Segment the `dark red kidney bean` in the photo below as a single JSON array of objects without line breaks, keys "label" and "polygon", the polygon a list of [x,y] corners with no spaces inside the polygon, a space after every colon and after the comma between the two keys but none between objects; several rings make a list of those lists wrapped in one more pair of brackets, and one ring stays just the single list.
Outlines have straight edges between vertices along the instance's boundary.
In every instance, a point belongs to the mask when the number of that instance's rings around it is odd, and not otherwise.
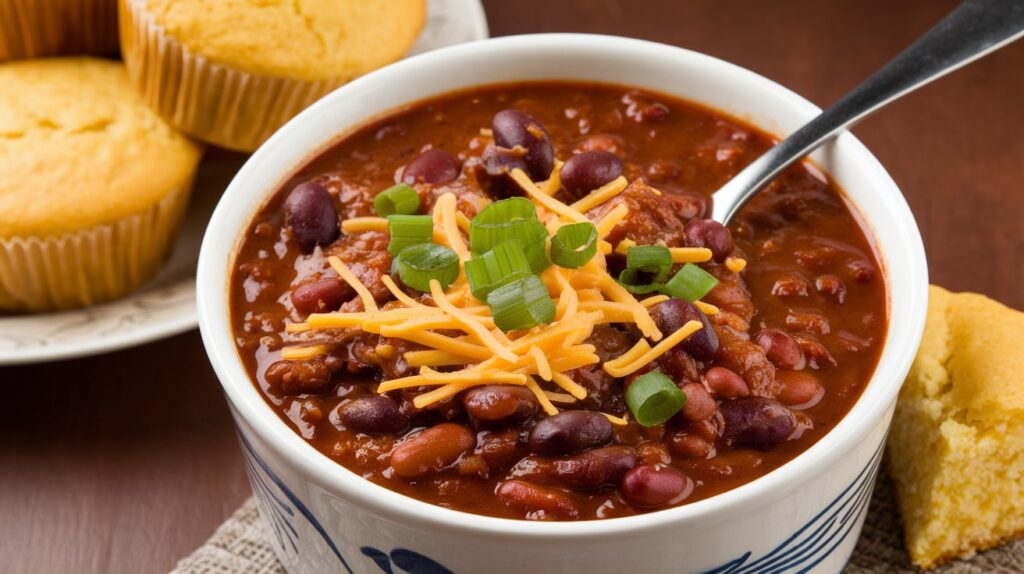
[{"label": "dark red kidney bean", "polygon": [[652,310],[652,317],[660,330],[666,336],[682,328],[688,321],[695,320],[701,322],[704,328],[692,334],[677,346],[699,360],[711,360],[717,352],[719,347],[719,339],[706,315],[690,302],[680,299],[673,298],[656,305]]},{"label": "dark red kidney bean", "polygon": [[821,275],[815,279],[815,287],[818,292],[821,293],[835,303],[840,304],[844,304],[847,291],[845,283],[838,277],[834,275]]},{"label": "dark red kidney bean", "polygon": [[605,151],[591,151],[576,154],[567,159],[559,172],[562,185],[573,198],[579,198],[621,176],[624,169],[623,163],[615,154]]},{"label": "dark red kidney bean", "polygon": [[636,93],[630,93],[623,96],[622,101],[627,107],[626,112],[626,116],[638,123],[644,123],[655,122],[663,120],[670,114],[669,109],[665,104],[656,101],[642,94]]},{"label": "dark red kidney bean", "polygon": [[464,426],[452,423],[442,423],[421,432],[407,439],[392,451],[390,463],[397,474],[404,477],[417,477],[437,472],[456,462],[463,454],[473,448],[476,442],[474,433]]},{"label": "dark red kidney bean", "polygon": [[691,247],[702,247],[710,249],[714,260],[720,262],[732,253],[734,245],[730,230],[720,223],[710,219],[693,219],[687,223],[684,229],[686,244]]},{"label": "dark red kidney bean", "polygon": [[735,445],[764,449],[780,443],[788,439],[796,428],[796,418],[792,411],[776,400],[763,397],[749,396],[721,402],[719,408],[724,420],[723,438]]},{"label": "dark red kidney bean", "polygon": [[745,381],[739,375],[727,368],[715,366],[709,369],[704,375],[705,380],[708,386],[717,397],[725,399],[730,399],[747,396],[751,393]]},{"label": "dark red kidney bean", "polygon": [[553,477],[561,483],[572,488],[592,488],[619,483],[628,471],[640,464],[640,459],[631,448],[623,446],[612,446],[590,450],[566,459],[555,460],[552,464]]},{"label": "dark red kidney bean", "polygon": [[776,280],[772,287],[771,292],[772,295],[780,298],[795,297],[804,297],[808,295],[809,291],[809,286],[807,280],[794,274],[787,274]]},{"label": "dark red kidney bean", "polygon": [[768,328],[760,331],[753,340],[765,351],[767,357],[777,368],[785,370],[802,370],[806,365],[806,358],[801,348],[793,337],[781,330]]},{"label": "dark red kidney bean", "polygon": [[667,437],[667,441],[668,447],[672,454],[679,457],[705,459],[714,455],[715,451],[715,447],[714,443],[696,434],[684,431],[675,431]]},{"label": "dark red kidney bean", "polygon": [[576,410],[577,411],[565,411],[542,420],[536,424],[529,434],[529,447],[532,452],[548,455],[557,455],[568,454],[609,443],[612,439],[613,429],[609,420],[600,412]]},{"label": "dark red kidney bean", "polygon": [[507,109],[497,113],[492,120],[492,130],[495,143],[499,146],[510,149],[520,146],[526,150],[525,161],[528,168],[526,173],[535,181],[546,180],[550,175],[554,165],[554,153],[550,138],[547,132],[537,119],[528,113],[513,109]]},{"label": "dark red kidney bean", "polygon": [[520,169],[527,173],[528,169],[525,160],[525,150],[520,149],[512,150],[491,145],[486,148],[474,168],[474,175],[482,189],[492,196],[502,197],[521,196],[523,192],[517,183],[513,181],[509,175],[513,169]]},{"label": "dark red kidney bean", "polygon": [[300,313],[307,315],[314,313],[335,311],[346,301],[352,298],[355,294],[353,289],[345,282],[339,278],[331,278],[321,279],[300,285],[291,294],[292,305]]},{"label": "dark red kidney bean", "polygon": [[697,422],[705,420],[714,415],[717,409],[716,401],[701,383],[687,383],[681,387],[682,392],[686,395],[687,399],[685,404],[680,414],[686,421]]},{"label": "dark red kidney bean", "polygon": [[846,264],[846,268],[847,272],[851,278],[860,283],[868,283],[875,277],[875,271],[873,266],[868,261],[857,259],[851,261]]},{"label": "dark red kidney bean", "polygon": [[496,497],[509,507],[523,512],[536,518],[547,516],[558,518],[575,518],[579,516],[579,511],[570,496],[562,491],[534,484],[523,480],[511,479],[499,483],[495,490]]},{"label": "dark red kidney bean", "polygon": [[693,492],[693,481],[679,470],[670,466],[663,466],[641,465],[629,471],[625,476],[620,487],[620,492],[627,501],[636,506],[643,507],[658,507],[680,503]]},{"label": "dark red kidney bean", "polygon": [[421,153],[412,159],[404,168],[402,174],[402,182],[409,184],[419,183],[440,184],[455,180],[461,171],[461,166],[458,160],[449,153],[443,150],[432,148]]},{"label": "dark red kidney bean", "polygon": [[304,252],[310,252],[318,245],[328,245],[340,236],[340,228],[337,213],[330,194],[322,185],[312,182],[305,182],[295,187],[289,194],[283,204],[283,211],[286,225],[291,227],[293,237]]},{"label": "dark red kidney bean", "polygon": [[781,402],[795,409],[805,409],[816,405],[824,397],[824,388],[815,376],[808,373],[796,371],[780,371],[775,375],[780,387],[775,397]]},{"label": "dark red kidney bean", "polygon": [[534,394],[528,389],[522,386],[514,385],[487,385],[472,388],[465,393],[462,401],[467,413],[476,420],[492,422],[505,420],[512,421],[520,421],[530,418],[537,412],[539,405]]},{"label": "dark red kidney bean", "polygon": [[265,370],[264,377],[268,384],[285,394],[317,394],[325,392],[335,387],[331,374],[341,366],[337,357],[320,355],[307,360],[293,361],[284,360],[273,363]]},{"label": "dark red kidney bean", "polygon": [[400,412],[398,404],[389,397],[382,395],[369,395],[360,397],[348,402],[340,404],[332,415],[332,421],[339,423],[349,430],[362,433],[371,434],[400,433],[409,427],[409,419]]}]

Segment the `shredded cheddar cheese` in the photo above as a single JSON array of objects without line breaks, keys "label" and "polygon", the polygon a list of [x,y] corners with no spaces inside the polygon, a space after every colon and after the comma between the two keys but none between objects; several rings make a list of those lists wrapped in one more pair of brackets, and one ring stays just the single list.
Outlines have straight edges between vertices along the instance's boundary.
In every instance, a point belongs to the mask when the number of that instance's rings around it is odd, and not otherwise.
[{"label": "shredded cheddar cheese", "polygon": [[326,353],[328,349],[327,345],[321,344],[303,347],[286,347],[281,350],[281,358],[285,360],[296,361],[309,359]]},{"label": "shredded cheddar cheese", "polygon": [[696,263],[705,262],[711,260],[712,256],[711,250],[707,248],[689,247],[676,247],[668,249],[671,254],[673,263]]},{"label": "shredded cheddar cheese", "polygon": [[[496,327],[491,308],[473,296],[462,264],[472,256],[467,242],[472,220],[458,209],[459,198],[449,191],[438,198],[432,210],[433,242],[450,247],[459,256],[460,268],[456,280],[444,289],[436,279],[429,282],[429,295],[413,296],[386,273],[379,278],[393,299],[381,309],[369,288],[335,255],[327,260],[339,277],[354,289],[363,305],[363,311],[313,313],[304,322],[286,325],[287,334],[300,334],[327,329],[356,329],[419,346],[411,350],[383,339],[373,349],[383,359],[395,359],[399,354],[415,374],[381,382],[376,389],[380,394],[401,389],[423,389],[412,399],[416,408],[427,408],[480,384],[508,384],[526,386],[549,416],[559,412],[556,404],[571,404],[586,398],[589,390],[569,376],[573,370],[601,363],[595,346],[586,342],[599,324],[632,324],[643,335],[631,349],[600,367],[617,378],[638,371],[704,326],[695,320],[671,334],[661,333],[649,311],[670,297],[658,294],[639,300],[609,275],[605,254],[624,253],[636,243],[625,238],[614,247],[603,239],[629,216],[629,205],[622,201],[595,223],[599,240],[598,254],[576,270],[552,266],[538,275],[557,305],[553,322],[506,333]],[[568,205],[554,197],[561,188],[559,172],[562,163],[558,161],[548,179],[535,184],[521,169],[512,170],[511,177],[538,207],[538,216],[552,235],[563,225],[588,221],[584,214],[624,192],[629,182],[621,176]],[[389,232],[388,219],[377,217],[357,217],[342,222],[344,233]],[[329,345],[307,343],[282,349],[282,359],[305,360],[333,351]],[[698,263],[710,260],[710,250],[699,248],[671,248],[674,263]],[[715,306],[698,301],[696,305],[708,315],[719,312]],[[603,413],[615,425],[628,425],[628,419]]]},{"label": "shredded cheddar cheese", "polygon": [[624,175],[619,177],[593,191],[570,206],[578,212],[584,213],[598,206],[619,194],[626,189],[628,184]]},{"label": "shredded cheddar cheese", "polygon": [[735,273],[739,273],[745,269],[747,264],[746,260],[741,258],[735,257],[727,257],[725,262],[725,266],[731,271]]}]

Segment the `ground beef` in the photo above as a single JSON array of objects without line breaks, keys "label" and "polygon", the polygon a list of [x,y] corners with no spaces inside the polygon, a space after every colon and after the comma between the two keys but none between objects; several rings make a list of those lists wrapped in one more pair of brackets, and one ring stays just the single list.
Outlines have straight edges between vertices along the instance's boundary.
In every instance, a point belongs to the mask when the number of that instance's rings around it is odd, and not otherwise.
[{"label": "ground beef", "polygon": [[596,353],[600,359],[600,363],[569,371],[567,375],[588,390],[588,395],[581,403],[581,407],[617,415],[624,413],[626,408],[623,397],[621,381],[605,372],[601,365],[623,354],[632,346],[633,342],[629,335],[609,325],[597,325],[587,343],[596,346]]},{"label": "ground beef", "polygon": [[642,178],[633,181],[622,193],[587,213],[588,218],[592,221],[597,222],[617,206],[624,203],[628,206],[629,212],[625,219],[620,223],[605,237],[613,246],[625,238],[629,238],[641,245],[651,245],[663,242],[669,246],[684,246],[684,229],[690,214],[700,213],[700,206],[691,205],[694,200],[689,196],[663,192],[659,195]]},{"label": "ground beef", "polygon": [[371,231],[344,235],[331,245],[328,255],[334,255],[338,257],[349,267],[354,275],[367,287],[378,302],[386,301],[392,298],[389,291],[381,281],[381,277],[389,272],[392,260],[387,250],[389,239],[388,235],[382,232]]}]

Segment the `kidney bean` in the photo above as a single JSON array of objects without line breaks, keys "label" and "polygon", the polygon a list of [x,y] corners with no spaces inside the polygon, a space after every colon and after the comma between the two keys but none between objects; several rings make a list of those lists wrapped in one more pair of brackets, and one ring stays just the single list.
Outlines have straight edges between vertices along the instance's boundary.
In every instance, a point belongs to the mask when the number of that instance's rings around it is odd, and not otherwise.
[{"label": "kidney bean", "polygon": [[714,456],[715,451],[715,447],[714,443],[696,434],[685,431],[676,431],[669,435],[667,441],[668,447],[673,455],[685,458],[692,458],[705,459]]},{"label": "kidney bean", "polygon": [[775,397],[784,404],[796,409],[807,409],[817,404],[823,398],[825,390],[816,377],[808,373],[796,371],[779,371],[775,377],[781,386]]},{"label": "kidney bean", "polygon": [[685,405],[680,412],[680,416],[685,420],[693,422],[697,422],[705,420],[714,415],[717,409],[716,401],[701,383],[689,383],[682,385],[681,390],[687,398]]},{"label": "kidney bean", "polygon": [[773,296],[782,298],[793,297],[806,297],[809,293],[809,285],[806,279],[794,274],[788,274],[776,280],[772,287],[771,292]]},{"label": "kidney bean", "polygon": [[409,419],[400,412],[398,404],[389,397],[382,395],[369,395],[357,398],[339,405],[332,414],[332,422],[339,424],[352,431],[369,434],[399,433],[409,427]]},{"label": "kidney bean", "polygon": [[682,501],[693,492],[693,481],[679,470],[670,466],[663,466],[641,465],[629,471],[625,476],[620,487],[620,491],[625,499],[633,505],[641,507],[655,507],[676,504]]},{"label": "kidney bean", "polygon": [[643,94],[635,93],[630,93],[623,96],[622,101],[627,106],[626,111],[626,116],[638,123],[644,123],[657,122],[665,119],[670,114],[669,109],[665,104],[653,100]]},{"label": "kidney bean", "polygon": [[352,298],[355,294],[353,289],[341,279],[333,277],[318,280],[302,284],[293,290],[290,297],[293,306],[300,313],[307,315],[314,313],[332,311],[336,310],[346,301]]},{"label": "kidney bean", "polygon": [[673,298],[656,305],[652,310],[651,314],[659,329],[666,336],[678,330],[691,320],[700,321],[703,325],[703,329],[696,331],[676,347],[685,351],[698,360],[709,360],[713,358],[719,349],[719,338],[706,315],[690,302],[680,299]]},{"label": "kidney bean", "polygon": [[275,387],[285,394],[316,394],[326,392],[334,386],[331,374],[341,366],[340,361],[334,356],[318,356],[307,360],[295,361],[286,360],[275,362],[268,367],[264,374],[265,379],[270,386]]},{"label": "kidney bean", "polygon": [[822,269],[833,264],[839,255],[839,251],[831,246],[824,246],[808,249],[794,251],[794,255],[798,264],[809,269]]},{"label": "kidney bean", "polygon": [[461,166],[457,159],[449,153],[443,150],[432,148],[421,153],[412,159],[404,168],[402,172],[402,182],[409,184],[419,183],[440,184],[455,180],[461,172]]},{"label": "kidney bean", "polygon": [[805,335],[794,337],[808,358],[808,363],[812,368],[819,369],[837,366],[837,361],[823,344],[809,336]]},{"label": "kidney bean", "polygon": [[797,427],[794,413],[776,400],[763,397],[748,396],[721,402],[719,408],[724,420],[723,438],[738,446],[744,446],[764,449],[787,440]]},{"label": "kidney bean", "polygon": [[827,317],[818,311],[814,310],[798,310],[790,309],[785,319],[785,325],[792,330],[821,335],[826,335],[831,332],[830,323]]},{"label": "kidney bean", "polygon": [[526,449],[520,440],[520,430],[516,428],[509,428],[495,432],[487,432],[481,433],[477,450],[488,466],[492,474],[503,474],[518,461],[526,455]]},{"label": "kidney bean", "polygon": [[512,150],[491,145],[486,148],[474,168],[474,175],[482,189],[492,196],[507,197],[522,195],[522,191],[516,183],[510,177],[511,170],[518,168],[527,173],[528,169],[525,160],[525,150],[520,148]]},{"label": "kidney bean", "polygon": [[624,167],[622,162],[614,153],[603,151],[591,151],[576,154],[567,159],[560,170],[560,176],[562,185],[573,198],[579,198],[615,179],[622,175]]},{"label": "kidney bean", "polygon": [[492,422],[505,420],[514,421],[520,421],[530,418],[537,412],[539,405],[533,393],[523,386],[513,385],[485,385],[470,389],[463,395],[463,404],[468,414],[476,420]]},{"label": "kidney bean", "polygon": [[875,272],[874,268],[869,262],[860,259],[856,259],[846,263],[846,269],[849,276],[859,283],[868,283],[874,278]]},{"label": "kidney bean", "polygon": [[640,464],[640,459],[631,448],[623,446],[612,446],[590,450],[566,459],[560,459],[553,462],[553,474],[561,483],[574,488],[590,488],[619,483],[627,471]]},{"label": "kidney bean", "polygon": [[495,143],[499,146],[510,149],[520,146],[526,150],[524,159],[528,168],[527,173],[531,179],[536,181],[548,179],[554,166],[554,153],[550,138],[547,132],[537,119],[528,113],[513,109],[507,109],[497,113],[492,120],[492,130]]},{"label": "kidney bean", "polygon": [[727,368],[715,366],[709,369],[704,375],[705,380],[708,386],[717,397],[725,399],[729,399],[746,396],[750,394],[749,388],[745,381],[739,375]]},{"label": "kidney bean", "polygon": [[710,249],[714,260],[720,262],[732,253],[734,245],[730,230],[722,224],[710,219],[693,219],[687,223],[684,231],[686,244],[691,247],[702,247]]},{"label": "kidney bean", "polygon": [[293,237],[304,252],[311,252],[315,246],[331,244],[341,234],[337,214],[330,194],[322,185],[312,182],[305,182],[295,187],[286,198],[282,207],[286,225],[291,227]]},{"label": "kidney bean", "polygon": [[565,411],[542,420],[531,430],[529,437],[529,447],[532,452],[548,455],[556,455],[567,454],[606,444],[612,440],[613,429],[609,420],[599,412],[577,410],[575,411]]},{"label": "kidney bean", "polygon": [[523,480],[512,479],[503,481],[496,487],[495,494],[503,503],[512,508],[527,513],[529,518],[541,518],[548,516],[559,518],[575,518],[579,516],[579,511],[570,496],[562,491],[534,484]]},{"label": "kidney bean", "polygon": [[768,359],[777,367],[784,370],[802,370],[806,364],[806,358],[798,343],[788,334],[780,330],[767,328],[760,331],[756,336],[754,340],[765,352]]},{"label": "kidney bean", "polygon": [[845,283],[839,278],[834,275],[821,275],[815,279],[815,287],[819,293],[821,293],[835,303],[840,304],[844,304],[847,291]]},{"label": "kidney bean", "polygon": [[454,423],[442,423],[421,432],[407,439],[392,451],[390,463],[397,474],[404,477],[417,477],[440,471],[457,461],[460,456],[474,447],[476,441],[475,436],[468,428]]}]

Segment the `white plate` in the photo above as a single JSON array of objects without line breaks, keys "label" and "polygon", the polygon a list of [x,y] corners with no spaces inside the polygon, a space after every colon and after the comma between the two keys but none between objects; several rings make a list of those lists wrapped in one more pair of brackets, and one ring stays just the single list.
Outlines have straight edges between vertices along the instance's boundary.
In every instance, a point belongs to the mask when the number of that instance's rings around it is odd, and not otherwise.
[{"label": "white plate", "polygon": [[[197,324],[195,297],[195,270],[200,244],[208,219],[221,193],[245,160],[245,156],[212,149],[201,163],[186,221],[171,258],[159,275],[144,288],[126,298],[106,304],[67,312],[16,316],[0,315],[0,365],[49,361],[95,354],[138,345],[195,328]],[[488,26],[480,0],[429,0],[427,20],[423,31],[410,53],[415,54],[450,45],[488,38]]]}]

